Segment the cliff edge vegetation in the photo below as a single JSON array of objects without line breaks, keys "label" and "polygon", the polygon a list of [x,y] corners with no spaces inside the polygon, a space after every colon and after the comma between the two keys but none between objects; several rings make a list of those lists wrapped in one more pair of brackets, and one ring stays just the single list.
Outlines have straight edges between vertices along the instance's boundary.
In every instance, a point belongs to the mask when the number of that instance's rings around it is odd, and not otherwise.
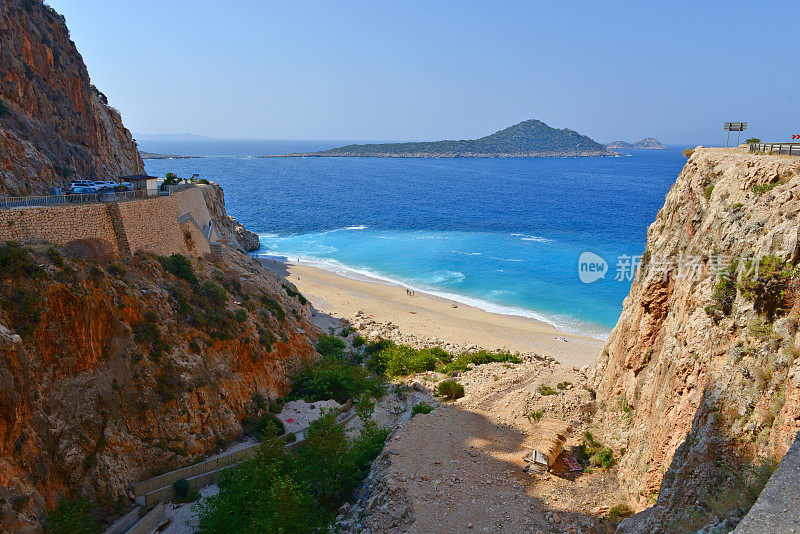
[{"label": "cliff edge vegetation", "polygon": [[738,520],[753,503],[777,462],[783,457],[800,429],[800,298],[800,251],[797,228],[800,205],[800,162],[795,158],[749,154],[743,151],[698,147],[693,151],[650,229],[640,271],[624,304],[622,314],[595,367],[592,380],[600,408],[594,422],[604,440],[620,454],[619,475],[643,511],[620,524],[620,532],[673,532],[696,531],[716,518]]}]

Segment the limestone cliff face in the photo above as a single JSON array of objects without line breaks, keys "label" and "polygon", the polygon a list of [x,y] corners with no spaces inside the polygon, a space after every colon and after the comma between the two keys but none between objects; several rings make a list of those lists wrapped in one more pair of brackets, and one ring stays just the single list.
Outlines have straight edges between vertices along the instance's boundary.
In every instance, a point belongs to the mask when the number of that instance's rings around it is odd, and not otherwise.
[{"label": "limestone cliff face", "polygon": [[800,211],[800,162],[795,158],[750,155],[741,151],[697,148],[687,162],[650,229],[641,271],[624,303],[623,312],[593,372],[600,408],[596,419],[608,442],[621,452],[620,477],[639,498],[639,509],[654,505],[621,525],[621,531],[671,532],[700,527],[711,516],[722,513],[718,490],[731,482],[731,471],[720,467],[729,462],[742,466],[759,457],[782,458],[800,427],[800,369],[798,324],[800,303],[797,299],[798,227]]},{"label": "limestone cliff face", "polygon": [[106,179],[121,175],[143,173],[143,163],[130,133],[123,125],[119,113],[108,105],[106,97],[91,84],[87,70],[61,16],[38,0],[6,0],[0,4],[0,123],[0,195],[18,195],[44,192],[53,185],[61,185],[74,177]]},{"label": "limestone cliff face", "polygon": [[286,393],[292,372],[313,359],[316,329],[309,320],[310,310],[287,293],[282,281],[242,254],[230,250],[221,264],[192,259],[199,280],[194,285],[167,272],[155,257],[138,253],[121,265],[87,239],[61,249],[42,245],[26,250],[6,245],[0,251],[0,469],[0,530],[15,532],[26,526],[35,526],[63,495],[82,495],[97,501],[105,517],[127,507],[129,484],[190,463],[243,435],[242,418],[264,413],[266,401]]},{"label": "limestone cliff face", "polygon": [[210,213],[215,223],[218,232],[227,245],[233,248],[248,252],[257,250],[260,246],[258,235],[242,226],[233,216],[227,214],[224,199],[224,192],[220,186],[212,182],[210,188],[204,188],[203,193]]}]

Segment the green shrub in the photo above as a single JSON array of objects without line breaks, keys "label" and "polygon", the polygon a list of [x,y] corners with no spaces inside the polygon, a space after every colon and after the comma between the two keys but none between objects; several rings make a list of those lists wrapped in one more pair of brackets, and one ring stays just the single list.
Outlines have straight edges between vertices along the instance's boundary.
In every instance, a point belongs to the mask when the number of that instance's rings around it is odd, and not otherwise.
[{"label": "green shrub", "polygon": [[682,154],[683,156],[688,158],[689,157],[693,154],[693,149],[687,148],[682,151]]},{"label": "green shrub", "polygon": [[759,196],[765,193],[770,191],[779,185],[779,183],[774,183],[770,184],[759,184],[752,186],[751,191],[755,194]]},{"label": "green shrub", "polygon": [[[522,359],[508,352],[493,353],[485,350],[481,350],[476,352],[463,352],[456,357],[449,363],[443,366],[442,371],[447,374],[458,371],[461,372],[468,370],[468,364],[479,365],[496,362],[515,363],[520,363]],[[444,362],[444,359],[440,357]]]},{"label": "green shrub", "polygon": [[39,293],[23,288],[12,290],[10,295],[4,300],[11,313],[13,327],[21,337],[28,337],[33,334],[41,319],[42,308],[41,307],[41,297]]},{"label": "green shrub", "polygon": [[48,247],[45,252],[48,259],[56,266],[60,268],[63,268],[65,264],[63,255],[59,250],[53,247]]},{"label": "green shrub", "polygon": [[601,466],[605,468],[609,468],[613,465],[615,461],[612,450],[596,441],[590,431],[585,431],[583,441],[579,449],[579,457],[584,461],[588,460],[589,463],[594,466]]},{"label": "green shrub", "polygon": [[3,100],[1,98],[0,100],[0,117],[10,114],[10,110]]},{"label": "green shrub", "polygon": [[178,498],[183,499],[187,498],[190,490],[189,483],[187,480],[182,478],[175,481],[172,486],[175,494]]},{"label": "green shrub", "polygon": [[176,253],[168,257],[158,257],[159,261],[165,270],[177,277],[185,280],[194,286],[198,285],[199,282],[190,261],[183,255]]},{"label": "green shrub", "polygon": [[731,210],[731,211],[735,213],[741,210],[744,206],[744,204],[740,202],[732,205]]},{"label": "green shrub", "polygon": [[544,396],[557,395],[558,391],[555,390],[549,386],[545,385],[541,385],[539,389],[540,394]]},{"label": "green shrub", "polygon": [[704,195],[706,199],[710,199],[713,193],[715,186],[714,184],[707,186],[704,191]]},{"label": "green shrub", "polygon": [[306,298],[298,291],[287,285],[283,285],[284,288],[288,295],[297,298],[301,305],[305,306],[308,302]]},{"label": "green shrub", "polygon": [[341,339],[335,336],[324,334],[320,334],[316,347],[318,353],[324,357],[342,358],[346,343]]},{"label": "green shrub", "polygon": [[281,420],[276,417],[273,413],[268,413],[260,417],[250,416],[244,418],[241,423],[243,428],[247,434],[254,436],[260,439],[267,435],[273,435],[280,436],[286,433],[285,427]]},{"label": "green shrub", "polygon": [[745,142],[748,144],[757,144],[761,143],[761,139],[759,138],[748,138]]},{"label": "green shrub", "polygon": [[352,342],[353,347],[358,348],[363,346],[366,342],[366,338],[360,335],[356,335],[358,336],[355,336]]},{"label": "green shrub", "polygon": [[439,383],[437,390],[440,395],[453,400],[460,398],[464,396],[464,386],[452,380],[446,380]]},{"label": "green shrub", "polygon": [[284,405],[285,404],[281,401],[277,401],[269,403],[268,407],[268,411],[271,413],[275,414],[279,414],[282,412]]},{"label": "green shrub", "polygon": [[219,481],[220,493],[202,502],[199,508],[198,530],[201,534],[236,532],[299,533],[324,531],[326,526],[334,519],[341,504],[350,498],[352,493],[367,473],[371,462],[383,447],[389,432],[372,424],[365,425],[359,436],[349,439],[342,425],[337,425],[335,412],[329,412],[311,423],[304,441],[296,454],[290,453],[285,446],[285,440],[267,432],[254,457],[243,461],[223,475]]},{"label": "green shrub", "polygon": [[107,272],[113,276],[122,277],[126,272],[125,268],[116,264],[111,264],[106,267]]},{"label": "green shrub", "polygon": [[[754,307],[757,312],[765,315],[770,322],[774,317],[784,315],[789,309],[800,278],[800,270],[788,264],[775,255],[762,256],[758,262],[757,271],[753,276],[744,277],[739,286],[744,297],[754,302]],[[756,271],[755,266],[748,264],[747,270]]]},{"label": "green shrub", "polygon": [[199,182],[197,183],[206,185],[210,184],[209,180],[205,179],[206,178],[202,178],[197,181]]},{"label": "green shrub", "polygon": [[412,416],[419,414],[427,414],[433,411],[433,407],[423,401],[415,405],[412,409]]},{"label": "green shrub", "polygon": [[37,261],[30,253],[29,249],[13,241],[10,241],[0,246],[0,274],[14,278],[22,277],[39,278],[45,275],[46,271],[38,265]]},{"label": "green shrub", "polygon": [[712,295],[712,304],[705,308],[706,313],[716,321],[725,316],[730,315],[736,297],[737,289],[735,280],[736,270],[738,263],[734,261],[721,273]]},{"label": "green shrub", "polygon": [[544,412],[541,410],[533,410],[530,415],[533,420],[538,422],[539,421],[543,418]]},{"label": "green shrub", "polygon": [[568,389],[566,388],[571,385],[572,385],[572,383],[568,381],[563,381],[565,382],[559,382],[557,385],[557,389],[562,390]]},{"label": "green shrub", "polygon": [[222,286],[212,281],[205,281],[200,288],[200,293],[212,304],[219,307],[224,306],[227,302],[227,292]]},{"label": "green shrub", "polygon": [[624,519],[632,516],[634,512],[629,506],[623,503],[623,504],[616,505],[610,509],[607,515],[608,519],[615,523],[619,523]]},{"label": "green shrub", "polygon": [[340,335],[342,338],[346,338],[356,330],[351,326],[347,326],[341,329]]},{"label": "green shrub", "polygon": [[302,398],[308,402],[333,399],[342,404],[351,398],[355,398],[366,392],[373,396],[380,396],[383,392],[382,382],[362,367],[336,358],[322,358],[318,364],[305,369],[293,380],[293,388],[290,398]]},{"label": "green shrub", "polygon": [[286,317],[285,312],[278,302],[274,299],[265,294],[260,297],[259,301],[262,307],[267,310],[279,320],[284,322]]},{"label": "green shrub", "polygon": [[275,335],[270,331],[258,325],[257,330],[259,337],[259,343],[266,348],[267,352],[271,352],[272,348],[272,344],[276,341]]},{"label": "green shrub", "polygon": [[404,376],[415,373],[426,371],[430,371],[435,369],[437,360],[433,352],[427,349],[418,350],[407,346],[393,344],[374,354],[370,358],[367,363],[368,368],[378,373],[390,376]]},{"label": "green shrub", "polygon": [[384,349],[393,345],[395,343],[386,339],[379,339],[368,343],[365,347],[365,353],[369,355],[379,352]]},{"label": "green shrub", "polygon": [[179,180],[177,175],[176,174],[171,172],[167,172],[165,176],[165,179],[162,184],[164,186],[168,186],[172,185],[177,184]]},{"label": "green shrub", "polygon": [[234,319],[238,322],[243,322],[247,320],[247,315],[248,317],[247,311],[243,308],[237,308],[234,312]]},{"label": "green shrub", "polygon": [[97,521],[96,517],[95,508],[91,502],[82,498],[77,498],[73,499],[65,497],[60,500],[55,509],[48,513],[47,518],[47,524],[49,531],[55,534],[99,534],[103,530]]}]

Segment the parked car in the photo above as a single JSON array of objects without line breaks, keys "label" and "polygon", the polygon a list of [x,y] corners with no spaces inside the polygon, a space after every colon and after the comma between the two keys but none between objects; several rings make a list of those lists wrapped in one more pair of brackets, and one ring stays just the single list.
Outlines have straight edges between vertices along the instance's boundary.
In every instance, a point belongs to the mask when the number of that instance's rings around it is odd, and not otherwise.
[{"label": "parked car", "polygon": [[67,192],[68,195],[91,194],[97,193],[98,189],[94,187],[84,186],[77,186],[75,187],[71,187]]},{"label": "parked car", "polygon": [[77,187],[94,187],[94,182],[90,180],[74,180],[69,183],[69,184],[67,188],[68,190]]}]

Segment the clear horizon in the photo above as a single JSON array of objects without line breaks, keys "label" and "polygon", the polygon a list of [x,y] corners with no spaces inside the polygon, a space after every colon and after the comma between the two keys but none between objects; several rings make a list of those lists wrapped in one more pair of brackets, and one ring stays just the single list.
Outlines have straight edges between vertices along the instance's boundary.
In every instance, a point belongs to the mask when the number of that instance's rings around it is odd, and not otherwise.
[{"label": "clear horizon", "polygon": [[791,50],[800,3],[785,1],[760,10],[745,2],[701,5],[683,1],[660,5],[534,4],[507,1],[500,6],[451,2],[403,4],[302,2],[289,6],[251,1],[238,2],[235,8],[206,0],[196,1],[118,3],[111,9],[98,0],[49,0],[49,4],[63,15],[94,82],[122,113],[126,126],[135,133],[191,133],[215,138],[242,139],[321,140],[352,139],[398,141],[478,138],[534,117],[557,129],[567,127],[603,143],[654,137],[669,145],[695,144],[724,145],[723,121],[748,121],[746,136],[778,141],[797,133],[800,102],[791,89],[800,85],[800,73],[780,51]]}]

